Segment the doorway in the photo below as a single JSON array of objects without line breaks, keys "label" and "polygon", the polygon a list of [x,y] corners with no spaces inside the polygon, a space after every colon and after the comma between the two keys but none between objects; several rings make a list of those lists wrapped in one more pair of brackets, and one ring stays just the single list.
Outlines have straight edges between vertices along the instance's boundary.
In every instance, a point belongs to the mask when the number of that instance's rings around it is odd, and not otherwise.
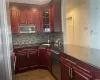
[{"label": "doorway", "polygon": [[73,20],[73,16],[69,16],[71,17],[66,18],[66,36],[67,44],[73,44],[74,42],[74,31]]}]

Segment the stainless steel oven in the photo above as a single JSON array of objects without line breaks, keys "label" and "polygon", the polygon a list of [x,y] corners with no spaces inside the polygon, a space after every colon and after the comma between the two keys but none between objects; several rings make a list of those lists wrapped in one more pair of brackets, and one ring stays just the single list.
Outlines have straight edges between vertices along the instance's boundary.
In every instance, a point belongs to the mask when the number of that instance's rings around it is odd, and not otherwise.
[{"label": "stainless steel oven", "polygon": [[54,50],[51,50],[52,54],[51,53],[52,59],[52,71],[54,76],[59,80],[61,80],[61,75],[60,62],[60,53]]}]

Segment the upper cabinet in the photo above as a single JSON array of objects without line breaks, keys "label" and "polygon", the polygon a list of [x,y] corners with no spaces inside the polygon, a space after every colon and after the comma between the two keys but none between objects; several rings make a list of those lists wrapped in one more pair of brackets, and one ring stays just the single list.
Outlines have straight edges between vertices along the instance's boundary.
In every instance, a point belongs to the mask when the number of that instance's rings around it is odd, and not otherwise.
[{"label": "upper cabinet", "polygon": [[26,10],[22,9],[19,9],[19,25],[26,25],[27,23],[27,14]]},{"label": "upper cabinet", "polygon": [[50,13],[51,15],[50,10],[50,8],[43,10],[43,32],[52,32],[51,27],[52,27],[51,22],[51,18]]},{"label": "upper cabinet", "polygon": [[62,32],[61,18],[61,0],[53,0],[52,3],[51,7],[43,11],[43,30],[45,30],[46,32],[50,32],[48,31],[53,32]]},{"label": "upper cabinet", "polygon": [[54,32],[62,32],[61,17],[61,0],[53,0],[52,9],[52,19],[54,19],[54,24],[53,22],[54,26]]},{"label": "upper cabinet", "polygon": [[35,26],[35,13],[37,12],[33,11],[35,10],[29,9],[26,11],[27,15],[27,22],[28,20],[27,24],[34,24]]},{"label": "upper cabinet", "polygon": [[35,22],[34,20],[36,28],[37,32],[42,32],[43,21],[42,14],[42,10],[37,10],[36,12],[35,10],[34,18]]},{"label": "upper cabinet", "polygon": [[41,10],[36,8],[37,9],[30,9],[32,8],[28,9],[24,8],[23,9],[17,8],[15,9],[11,8],[11,23],[12,33],[20,33],[20,26],[30,26],[31,25],[36,27],[36,32],[41,32],[42,30],[42,20],[43,22],[42,17],[42,11]]},{"label": "upper cabinet", "polygon": [[10,10],[11,14],[11,23],[12,33],[20,33],[20,26],[28,26],[32,25],[30,26],[35,26],[35,32],[61,32],[61,4],[60,6],[61,2],[58,0],[57,1],[55,0],[47,7],[45,6],[36,6],[35,4],[35,8],[32,4],[31,6],[26,4],[21,5],[19,4],[15,5],[13,4],[14,6],[11,5],[10,8],[11,12]]},{"label": "upper cabinet", "polygon": [[18,29],[19,21],[19,10],[15,9],[11,9],[11,16],[10,14],[11,19],[11,23],[12,33],[19,33],[19,27]]},{"label": "upper cabinet", "polygon": [[50,14],[50,18],[49,21],[50,19],[51,28],[51,32],[54,32],[54,8],[52,6],[49,10]]}]

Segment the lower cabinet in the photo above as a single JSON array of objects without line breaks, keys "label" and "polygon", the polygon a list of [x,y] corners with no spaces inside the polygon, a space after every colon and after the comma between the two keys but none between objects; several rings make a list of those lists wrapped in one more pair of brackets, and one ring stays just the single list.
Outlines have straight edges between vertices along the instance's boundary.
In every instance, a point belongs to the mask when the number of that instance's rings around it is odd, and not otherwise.
[{"label": "lower cabinet", "polygon": [[46,49],[44,48],[40,48],[39,51],[39,66],[43,66],[46,67],[47,65],[47,63],[46,56],[47,58],[46,53]]},{"label": "lower cabinet", "polygon": [[66,64],[62,59],[61,61],[61,80],[70,80],[70,65]]},{"label": "lower cabinet", "polygon": [[32,68],[37,67],[39,63],[38,56],[38,51],[29,51],[28,55],[29,67]]},{"label": "lower cabinet", "polygon": [[[84,67],[82,66],[84,65],[80,66],[82,65],[78,65],[77,61],[78,63],[78,61],[74,59],[71,58],[71,60],[69,56],[69,58],[67,57],[63,57],[61,54],[61,60],[60,58],[61,64],[61,80],[93,80],[93,78],[90,70],[88,70]],[[80,62],[79,61],[79,63],[80,63]],[[81,63],[82,63],[82,62],[81,61]]]},{"label": "lower cabinet", "polygon": [[15,69],[16,71],[15,72],[21,71],[27,69],[28,69],[28,62],[27,53],[17,53],[16,56],[16,64]]},{"label": "lower cabinet", "polygon": [[15,53],[16,58],[14,59],[16,59],[15,62],[15,72],[17,73],[29,70],[30,69],[39,68],[40,67],[49,68],[47,69],[51,70],[51,55],[50,51],[48,52],[46,48],[40,49],[42,48],[38,49],[24,49],[16,50]]},{"label": "lower cabinet", "polygon": [[44,48],[40,48],[39,51],[39,66],[42,67],[46,67],[50,69],[51,71],[51,53],[49,49]]},{"label": "lower cabinet", "polygon": [[73,67],[73,73],[74,71],[73,75],[74,74],[73,76],[74,80],[92,80],[92,76],[88,75],[82,71],[81,71],[77,69],[74,69]]},{"label": "lower cabinet", "polygon": [[94,67],[96,68],[92,67],[92,70],[93,80],[100,80],[100,68],[98,68]]},{"label": "lower cabinet", "polygon": [[47,55],[46,53],[47,58],[46,56],[47,64],[47,65],[48,67],[50,71],[52,66],[51,63],[51,50],[49,49],[47,49]]},{"label": "lower cabinet", "polygon": [[17,73],[18,72],[22,72],[33,68],[37,66],[38,66],[38,50],[36,49],[24,49],[20,50],[17,50],[15,53],[16,58],[14,59],[16,59],[15,62],[15,72]]}]

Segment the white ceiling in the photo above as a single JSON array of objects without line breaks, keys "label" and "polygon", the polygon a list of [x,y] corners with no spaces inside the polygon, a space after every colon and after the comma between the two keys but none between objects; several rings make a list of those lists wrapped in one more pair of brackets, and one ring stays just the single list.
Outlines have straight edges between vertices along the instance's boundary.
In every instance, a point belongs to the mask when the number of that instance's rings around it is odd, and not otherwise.
[{"label": "white ceiling", "polygon": [[8,0],[11,2],[21,3],[34,4],[41,5],[49,3],[51,0]]}]

